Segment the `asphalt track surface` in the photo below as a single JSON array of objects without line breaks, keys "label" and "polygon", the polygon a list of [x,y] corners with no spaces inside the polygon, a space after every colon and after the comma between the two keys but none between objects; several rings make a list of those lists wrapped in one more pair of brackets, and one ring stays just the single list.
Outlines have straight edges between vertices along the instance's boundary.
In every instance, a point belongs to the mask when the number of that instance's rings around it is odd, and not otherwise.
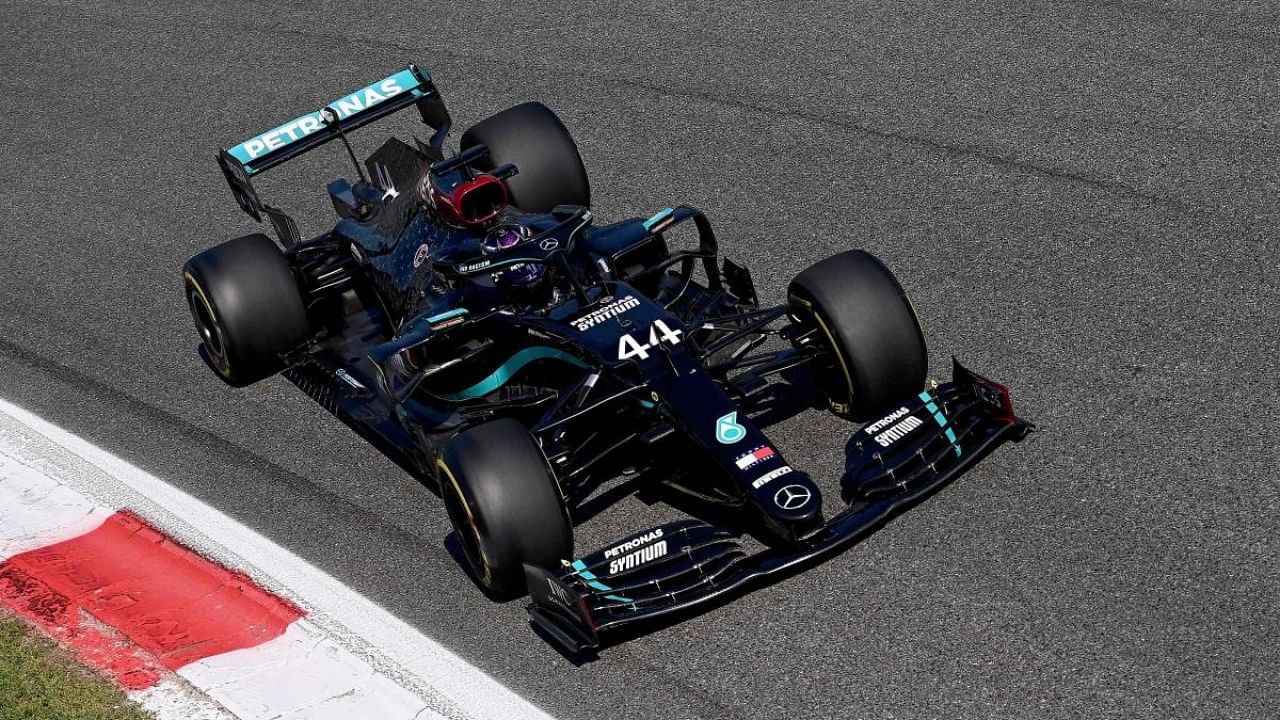
[{"label": "asphalt track surface", "polygon": [[[583,10],[556,3],[187,3],[4,2],[9,31],[0,47],[0,132],[6,180],[0,199],[0,393],[216,505],[343,580],[562,718],[1093,717],[1275,717],[1280,704],[1280,493],[1278,331],[1280,316],[1280,11],[1273,2],[1039,2],[613,3]],[[241,392],[222,387],[198,362],[177,269],[192,252],[257,228],[236,210],[212,153],[411,62],[432,69],[460,126],[518,101],[541,98],[560,112],[583,148],[602,218],[643,215],[680,200],[704,208],[733,256],[750,264],[767,300],[811,260],[854,245],[872,250],[894,269],[919,306],[940,378],[952,353],[1013,387],[1018,408],[1042,427],[1027,443],[1002,449],[959,481],[830,563],[574,666],[529,632],[522,603],[493,604],[481,598],[446,549],[447,521],[438,500],[278,378]],[[318,232],[328,221],[322,182],[347,171],[335,147],[271,175],[261,189]],[[821,416],[780,427],[773,433],[794,464],[816,468],[840,459]],[[665,513],[630,499],[583,530],[582,551]],[[366,130],[356,141],[369,152],[380,138]]]}]

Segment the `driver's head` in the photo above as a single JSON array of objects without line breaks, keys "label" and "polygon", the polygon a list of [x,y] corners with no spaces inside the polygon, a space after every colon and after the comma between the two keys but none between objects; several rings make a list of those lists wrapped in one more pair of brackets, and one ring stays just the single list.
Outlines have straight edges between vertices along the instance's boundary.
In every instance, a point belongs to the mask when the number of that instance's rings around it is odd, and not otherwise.
[{"label": "driver's head", "polygon": [[[482,241],[481,247],[484,254],[493,254],[512,247],[532,237],[534,232],[529,227],[515,223],[501,223],[489,229]],[[495,273],[498,283],[518,287],[528,287],[536,284],[542,280],[545,270],[542,265],[534,263],[521,263]]]},{"label": "driver's head", "polygon": [[488,255],[514,246],[532,236],[532,231],[527,226],[511,223],[502,223],[489,230],[482,242],[483,251]]}]

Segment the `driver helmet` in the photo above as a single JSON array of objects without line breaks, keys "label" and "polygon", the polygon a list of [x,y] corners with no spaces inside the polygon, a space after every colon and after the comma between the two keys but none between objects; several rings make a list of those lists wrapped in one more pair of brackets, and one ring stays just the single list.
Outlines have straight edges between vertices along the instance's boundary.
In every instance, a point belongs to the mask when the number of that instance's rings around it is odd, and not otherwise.
[{"label": "driver helmet", "polygon": [[[482,253],[489,255],[510,248],[532,237],[534,232],[525,225],[503,223],[491,228],[486,234],[481,244]],[[539,263],[521,263],[498,271],[495,275],[499,283],[520,287],[534,286],[543,278],[545,270]]]}]

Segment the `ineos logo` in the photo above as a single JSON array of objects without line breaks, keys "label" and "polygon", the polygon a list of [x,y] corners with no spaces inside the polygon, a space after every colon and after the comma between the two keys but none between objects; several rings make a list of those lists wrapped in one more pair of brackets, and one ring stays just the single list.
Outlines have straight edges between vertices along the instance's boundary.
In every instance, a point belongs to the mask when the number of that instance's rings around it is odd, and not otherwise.
[{"label": "ineos logo", "polygon": [[774,499],[775,504],[780,508],[786,510],[794,510],[804,506],[808,503],[812,496],[811,492],[806,486],[792,484],[783,487],[775,494]]}]

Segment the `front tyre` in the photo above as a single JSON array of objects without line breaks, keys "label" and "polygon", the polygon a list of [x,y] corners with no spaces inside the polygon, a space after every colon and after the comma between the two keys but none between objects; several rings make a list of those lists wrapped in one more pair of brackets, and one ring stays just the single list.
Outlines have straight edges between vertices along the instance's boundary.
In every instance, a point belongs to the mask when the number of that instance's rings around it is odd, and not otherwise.
[{"label": "front tyre", "polygon": [[875,418],[922,389],[928,369],[928,357],[924,337],[914,307],[891,272],[875,256],[857,249],[834,255],[806,269],[791,282],[788,293],[791,312],[803,328],[815,329],[818,342],[825,347],[828,361],[818,372],[833,413],[848,419],[860,421]]},{"label": "front tyre", "polygon": [[253,234],[226,242],[195,255],[184,266],[184,286],[187,299],[200,339],[202,355],[217,375],[231,386],[240,387],[259,381],[283,369],[282,354],[299,346],[310,336],[308,317],[289,264],[275,243],[265,235]]},{"label": "front tyre", "polygon": [[481,424],[450,439],[437,462],[441,494],[470,570],[480,585],[499,598],[518,597],[526,592],[524,563],[554,571],[573,555],[572,529],[561,494],[544,455],[523,425],[513,419],[501,419]]}]

